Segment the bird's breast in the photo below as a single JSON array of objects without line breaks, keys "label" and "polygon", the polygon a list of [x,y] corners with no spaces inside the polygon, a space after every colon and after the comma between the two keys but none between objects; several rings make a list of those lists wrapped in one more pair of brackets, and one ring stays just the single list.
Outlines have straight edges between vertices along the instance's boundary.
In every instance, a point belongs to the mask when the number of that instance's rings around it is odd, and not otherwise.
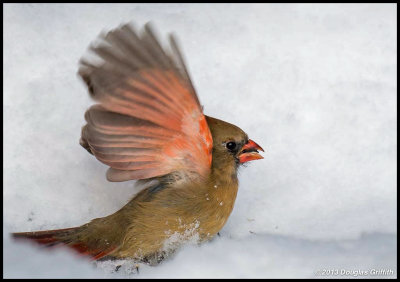
[{"label": "bird's breast", "polygon": [[202,234],[204,238],[210,238],[216,234],[224,226],[228,219],[233,209],[236,198],[238,187],[237,182],[233,182],[223,183],[217,181],[213,181],[206,189],[203,195],[199,195],[200,200],[201,198],[202,211],[200,214],[200,227]]},{"label": "bird's breast", "polygon": [[129,256],[146,256],[149,254],[159,254],[176,248],[181,244],[188,241],[194,241],[201,242],[212,238],[224,226],[232,212],[238,189],[237,181],[226,183],[218,181],[211,181],[202,185],[193,185],[185,187],[168,187],[156,192],[154,196],[149,198],[143,196],[144,201],[138,197],[132,204],[129,213],[132,217],[132,222],[124,239],[124,243],[118,255],[122,257]]}]

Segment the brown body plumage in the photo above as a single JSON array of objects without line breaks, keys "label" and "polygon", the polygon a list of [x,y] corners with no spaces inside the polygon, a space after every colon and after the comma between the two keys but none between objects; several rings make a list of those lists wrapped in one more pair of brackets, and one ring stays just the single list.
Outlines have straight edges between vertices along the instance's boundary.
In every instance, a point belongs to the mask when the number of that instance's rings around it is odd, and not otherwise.
[{"label": "brown body plumage", "polygon": [[[203,116],[200,105],[175,41],[171,40],[175,56],[171,57],[166,54],[147,25],[142,38],[138,37],[131,27],[126,25],[104,36],[104,40],[112,46],[102,45],[91,48],[105,61],[98,65],[83,60],[80,74],[86,83],[93,98],[101,103],[88,110],[85,116],[88,123],[82,130],[81,145],[97,158],[111,167],[107,175],[110,181],[122,181],[140,178],[146,187],[118,212],[103,218],[98,218],[80,227],[58,230],[21,233],[14,233],[15,238],[29,238],[46,245],[65,244],[96,259],[105,258],[131,258],[142,261],[157,262],[184,242],[191,239],[201,242],[210,239],[223,227],[232,211],[238,190],[237,170],[240,164],[252,160],[262,158],[257,152],[263,149],[248,138],[240,128],[220,120]],[[182,107],[176,104],[181,99]]]}]

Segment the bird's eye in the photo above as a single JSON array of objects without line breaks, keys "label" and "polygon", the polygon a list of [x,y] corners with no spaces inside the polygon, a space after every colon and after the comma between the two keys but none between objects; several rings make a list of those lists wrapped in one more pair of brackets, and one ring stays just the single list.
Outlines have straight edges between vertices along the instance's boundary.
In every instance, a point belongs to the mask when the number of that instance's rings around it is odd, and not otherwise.
[{"label": "bird's eye", "polygon": [[231,141],[231,142],[226,143],[226,148],[231,151],[235,150],[237,145],[236,143]]}]

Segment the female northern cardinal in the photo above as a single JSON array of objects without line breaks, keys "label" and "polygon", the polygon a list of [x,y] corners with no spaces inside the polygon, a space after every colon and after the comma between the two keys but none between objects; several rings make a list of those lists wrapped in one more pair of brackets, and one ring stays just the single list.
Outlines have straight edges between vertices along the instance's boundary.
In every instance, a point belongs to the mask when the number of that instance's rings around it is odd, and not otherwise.
[{"label": "female northern cardinal", "polygon": [[210,239],[224,226],[233,208],[238,188],[237,169],[242,163],[263,158],[257,151],[263,149],[247,137],[246,133],[236,126],[203,114],[201,106],[174,38],[169,36],[173,54],[168,54],[160,45],[149,25],[145,25],[142,34],[138,35],[128,23],[99,37],[100,41],[89,48],[97,58],[85,58],[80,61],[79,74],[85,82],[93,99],[99,102],[88,109],[85,116],[87,123],[82,129],[80,144],[100,161],[110,166],[106,176],[109,181],[141,180],[147,186],[121,209],[110,216],[95,219],[79,227],[46,231],[13,233],[15,238],[28,238],[47,246],[66,245],[96,260],[102,258],[130,258],[140,261],[157,262],[181,243],[191,238],[203,241]]}]

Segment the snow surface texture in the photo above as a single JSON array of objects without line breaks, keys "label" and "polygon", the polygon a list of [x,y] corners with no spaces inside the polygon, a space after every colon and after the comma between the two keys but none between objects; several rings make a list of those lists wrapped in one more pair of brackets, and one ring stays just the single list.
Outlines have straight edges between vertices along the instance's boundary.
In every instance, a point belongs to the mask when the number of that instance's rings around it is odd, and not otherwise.
[{"label": "snow surface texture", "polygon": [[[4,4],[4,97],[4,233],[4,277],[311,277],[317,277],[316,272],[323,269],[356,270],[387,269],[395,273],[384,277],[397,278],[396,233],[396,144],[396,88],[396,4],[313,5],[309,4],[117,4]],[[265,149],[264,160],[252,162],[240,171],[240,188],[233,213],[218,238],[200,246],[189,244],[156,268],[140,264],[139,274],[135,273],[133,264],[128,262],[98,262],[97,267],[67,251],[46,252],[25,243],[15,244],[8,239],[8,232],[42,230],[78,226],[98,217],[109,215],[123,206],[136,192],[132,183],[107,183],[105,176],[106,167],[85,151],[78,143],[84,112],[92,103],[83,84],[76,75],[78,61],[90,43],[103,29],[108,30],[132,19],[138,28],[151,20],[166,44],[166,34],[172,31],[177,35],[195,86],[206,114],[236,124]],[[329,277],[355,277],[350,274]],[[113,271],[118,264],[122,265],[117,272]]]}]

